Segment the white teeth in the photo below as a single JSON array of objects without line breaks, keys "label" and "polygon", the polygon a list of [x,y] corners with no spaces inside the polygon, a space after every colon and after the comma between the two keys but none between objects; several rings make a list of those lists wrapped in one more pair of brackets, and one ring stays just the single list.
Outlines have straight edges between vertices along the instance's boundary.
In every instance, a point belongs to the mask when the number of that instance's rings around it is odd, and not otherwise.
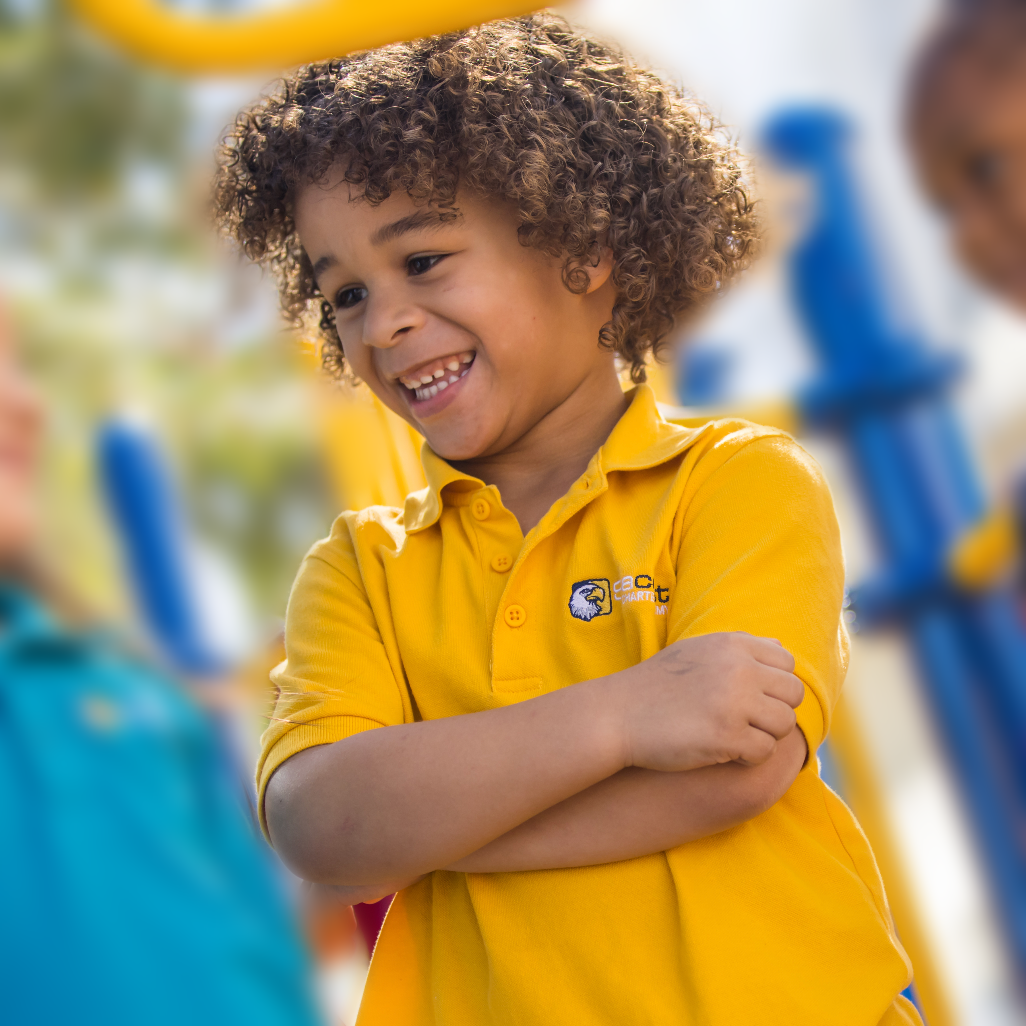
[{"label": "white teeth", "polygon": [[407,388],[414,392],[415,398],[420,402],[434,397],[441,391],[463,378],[470,370],[470,365],[474,360],[476,354],[472,354],[451,358],[444,368],[437,369],[431,374],[424,374],[420,376],[408,376],[399,379]]}]

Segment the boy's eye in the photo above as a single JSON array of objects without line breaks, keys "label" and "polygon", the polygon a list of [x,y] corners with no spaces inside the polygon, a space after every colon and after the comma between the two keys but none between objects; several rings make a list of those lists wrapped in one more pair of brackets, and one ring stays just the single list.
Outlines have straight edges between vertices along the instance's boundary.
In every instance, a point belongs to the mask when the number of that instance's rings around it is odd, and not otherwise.
[{"label": "boy's eye", "polygon": [[367,289],[361,286],[345,287],[337,293],[336,300],[336,308],[345,309],[353,307],[367,297]]},{"label": "boy's eye", "polygon": [[432,255],[410,257],[407,264],[411,276],[415,276],[424,274],[444,258],[447,254],[434,254]]}]

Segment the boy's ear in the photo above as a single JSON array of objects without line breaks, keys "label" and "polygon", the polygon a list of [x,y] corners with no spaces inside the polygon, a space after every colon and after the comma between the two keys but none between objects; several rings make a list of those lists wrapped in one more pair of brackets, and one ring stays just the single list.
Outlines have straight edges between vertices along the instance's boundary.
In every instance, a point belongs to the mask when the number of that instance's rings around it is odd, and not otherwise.
[{"label": "boy's ear", "polygon": [[613,267],[613,252],[609,247],[599,246],[597,250],[597,256],[591,261],[585,262],[581,268],[588,276],[589,282],[585,294],[590,294],[598,290],[609,280]]}]

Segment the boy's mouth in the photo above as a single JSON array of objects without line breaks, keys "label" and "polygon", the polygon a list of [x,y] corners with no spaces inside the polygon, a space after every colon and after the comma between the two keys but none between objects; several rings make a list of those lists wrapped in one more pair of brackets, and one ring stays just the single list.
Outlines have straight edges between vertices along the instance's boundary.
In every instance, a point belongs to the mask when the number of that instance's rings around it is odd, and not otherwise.
[{"label": "boy's mouth", "polygon": [[401,375],[398,379],[416,401],[422,402],[433,398],[450,386],[456,383],[469,372],[475,358],[475,351],[465,351],[430,361]]}]

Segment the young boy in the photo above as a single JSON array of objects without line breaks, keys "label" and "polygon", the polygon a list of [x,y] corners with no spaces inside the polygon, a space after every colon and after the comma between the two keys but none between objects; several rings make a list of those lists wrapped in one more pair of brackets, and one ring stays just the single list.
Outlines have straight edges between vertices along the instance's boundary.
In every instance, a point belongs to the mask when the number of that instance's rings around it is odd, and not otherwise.
[{"label": "young boy", "polygon": [[398,889],[374,955],[359,1021],[364,1026],[711,1024],[890,1024],[919,1022],[900,992],[910,981],[871,851],[847,808],[819,781],[816,756],[844,675],[843,565],[832,502],[817,466],[787,435],[736,420],[687,429],[663,421],[645,384],[623,394],[617,358],[641,381],[646,357],[672,325],[744,265],[754,228],[736,157],[678,90],[550,15],[538,15],[304,68],[236,120],[224,150],[218,191],[223,220],[247,253],[278,269],[285,308],[296,320],[317,303],[329,368],[349,370],[423,434],[427,486],[398,509],[375,507],[342,516],[304,562],[288,604],[287,660],[274,674],[280,694],[258,768],[263,824],[282,857],[300,874],[364,901]]}]

